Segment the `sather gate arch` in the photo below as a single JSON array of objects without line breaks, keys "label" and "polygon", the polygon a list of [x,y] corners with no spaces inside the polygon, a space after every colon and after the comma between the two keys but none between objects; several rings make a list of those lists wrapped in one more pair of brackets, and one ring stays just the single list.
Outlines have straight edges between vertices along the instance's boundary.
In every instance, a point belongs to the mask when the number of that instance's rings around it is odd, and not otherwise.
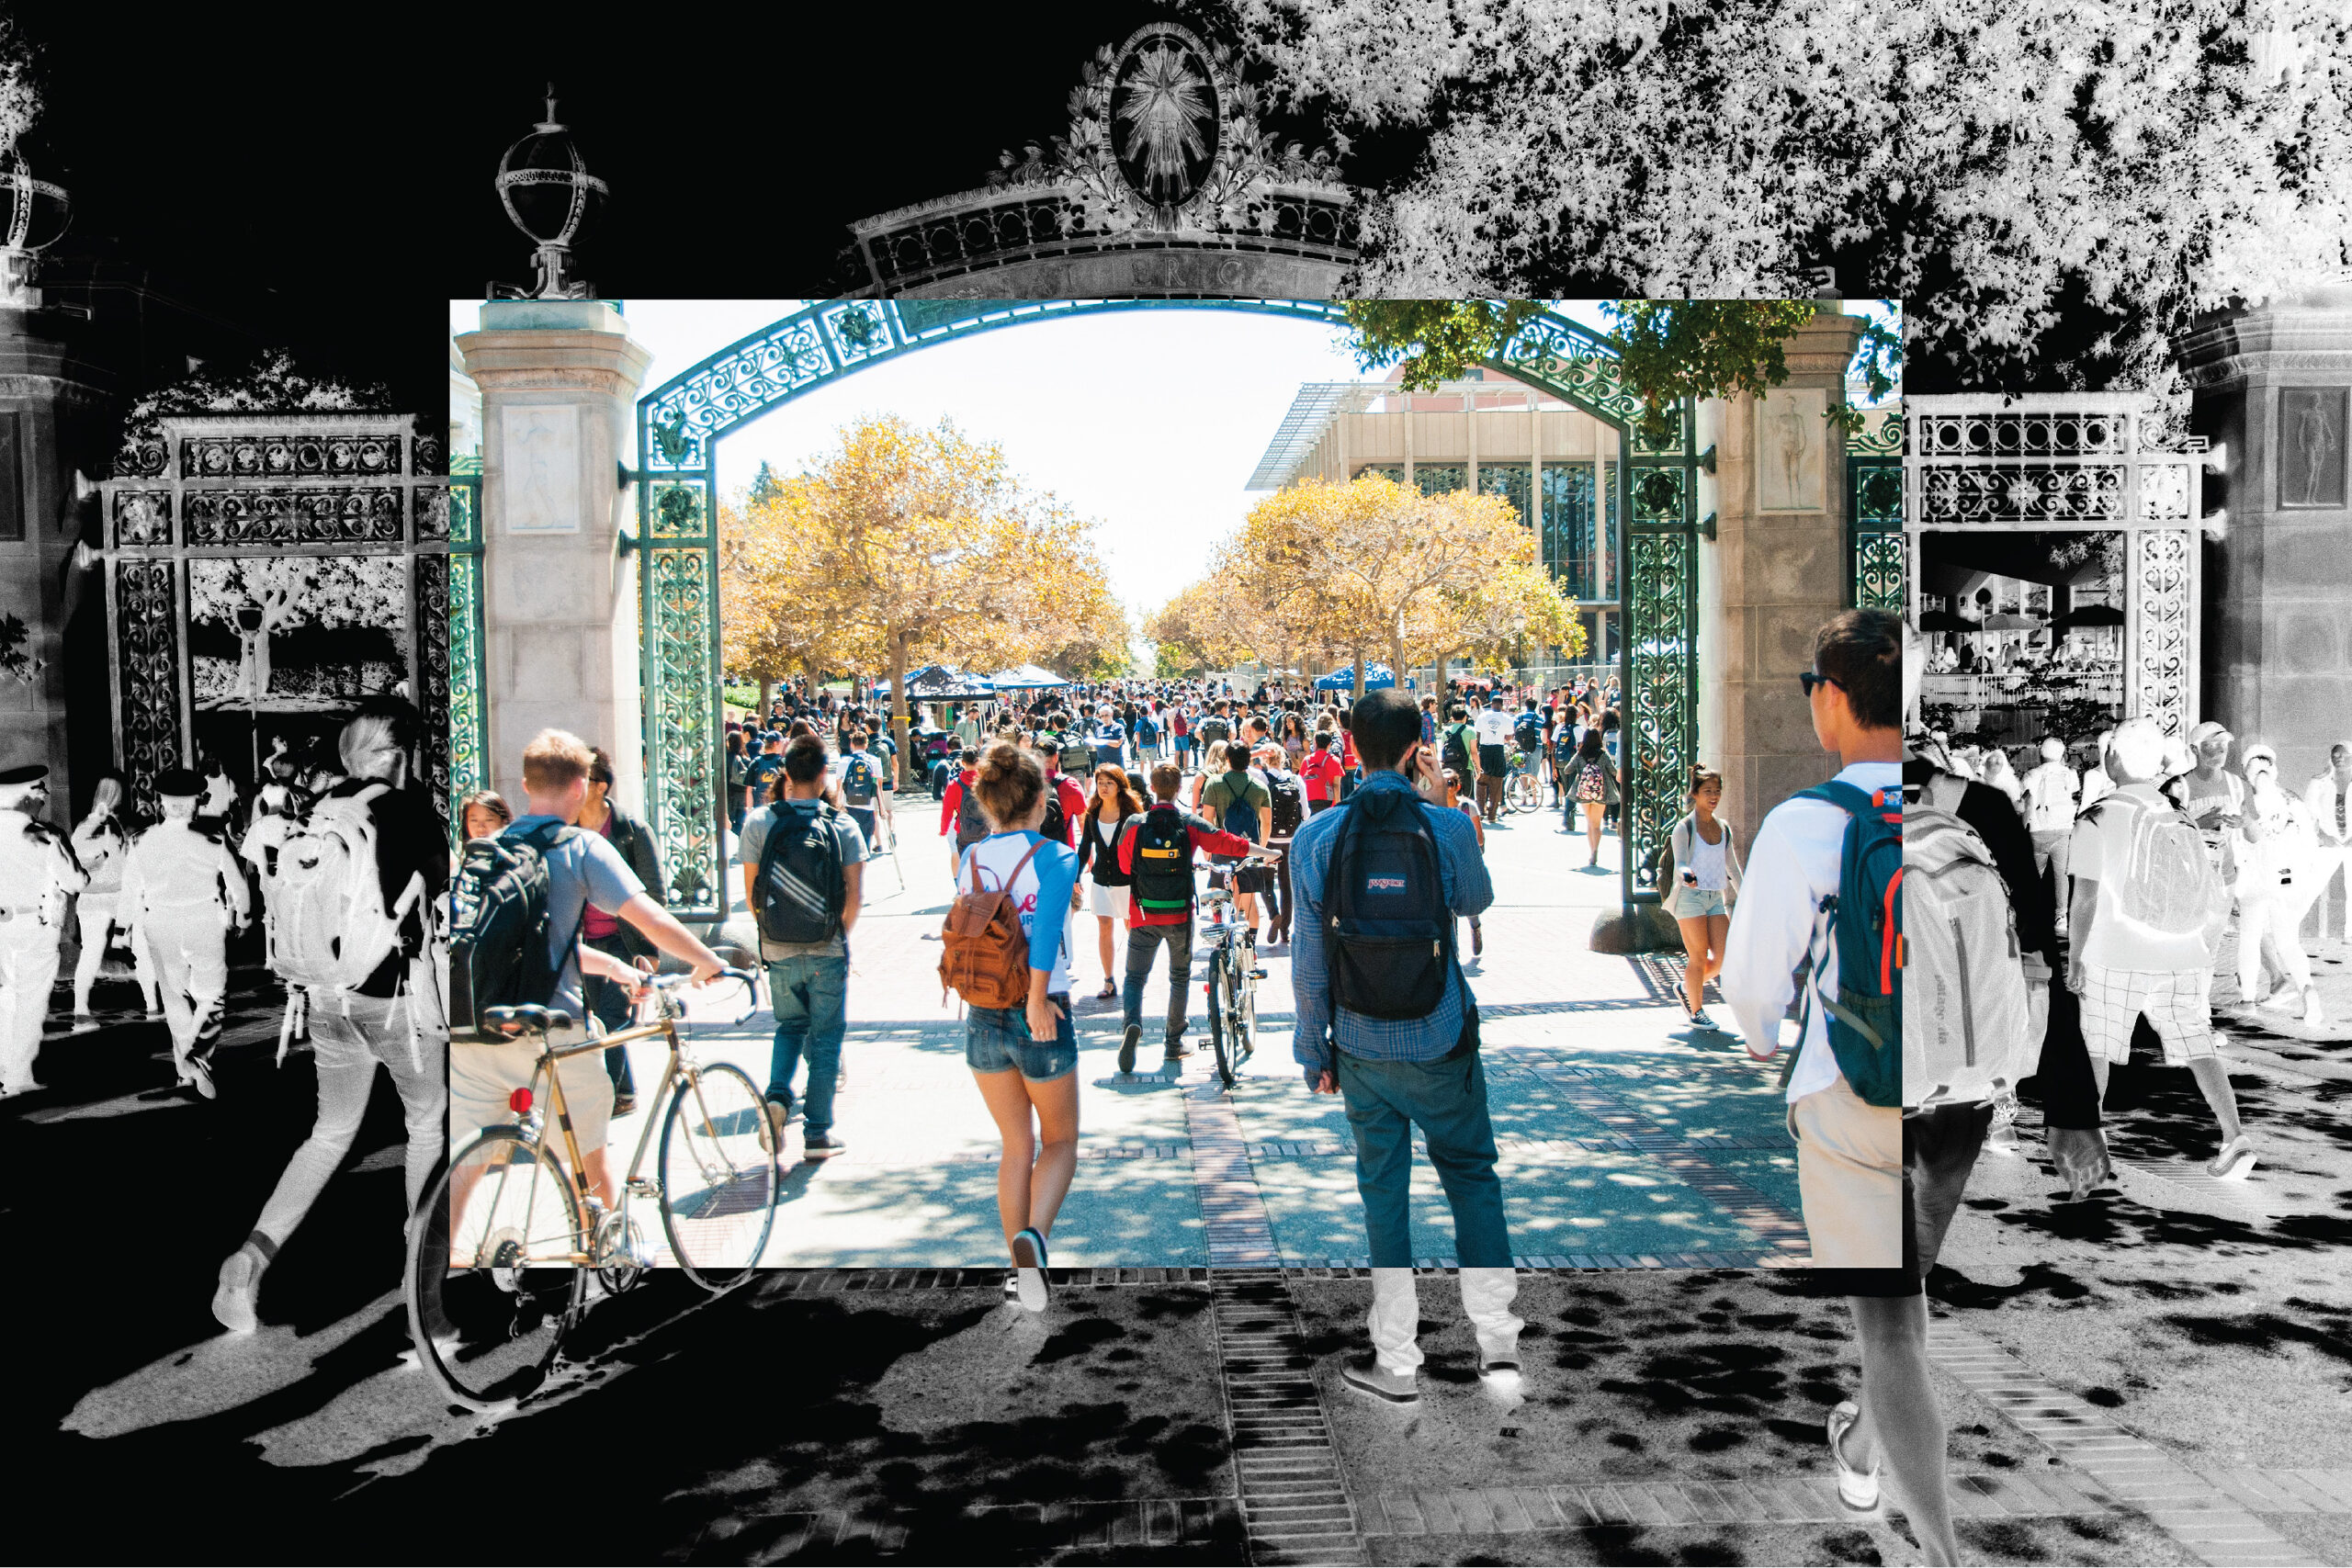
[{"label": "sather gate arch", "polygon": [[[718,593],[717,447],[723,437],[768,411],[876,364],[981,333],[1044,321],[1137,310],[1217,310],[1341,324],[1340,301],[1205,299],[1073,300],[838,299],[809,306],[749,335],[655,389],[638,401],[638,522],[647,819],[658,835],[674,909],[691,919],[724,914],[722,716]],[[1619,432],[1625,461],[1616,464],[1622,687],[1626,737],[1621,760],[1627,852],[1620,886],[1624,906],[1657,901],[1656,867],[1696,751],[1697,468],[1713,467],[1713,453],[1695,450],[1696,409],[1685,399],[1669,445],[1654,448],[1635,432],[1644,404],[1623,386],[1614,347],[1589,328],[1545,310],[1481,364],[1566,401]]]}]

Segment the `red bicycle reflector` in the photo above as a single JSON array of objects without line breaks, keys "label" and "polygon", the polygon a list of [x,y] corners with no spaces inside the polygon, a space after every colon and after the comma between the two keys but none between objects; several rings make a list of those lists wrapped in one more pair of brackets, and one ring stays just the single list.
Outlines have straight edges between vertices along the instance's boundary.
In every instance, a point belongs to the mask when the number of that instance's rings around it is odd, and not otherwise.
[{"label": "red bicycle reflector", "polygon": [[527,1087],[517,1089],[511,1093],[509,1099],[510,1109],[519,1115],[529,1114],[533,1102],[532,1091]]}]

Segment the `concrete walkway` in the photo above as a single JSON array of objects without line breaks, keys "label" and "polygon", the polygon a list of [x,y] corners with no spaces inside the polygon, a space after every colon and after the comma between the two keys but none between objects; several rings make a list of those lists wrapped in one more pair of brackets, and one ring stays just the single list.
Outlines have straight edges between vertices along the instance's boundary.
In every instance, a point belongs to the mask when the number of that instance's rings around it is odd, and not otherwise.
[{"label": "concrete walkway", "polygon": [[[1586,844],[1549,812],[1514,816],[1488,831],[1498,904],[1485,916],[1485,954],[1465,966],[1481,1010],[1483,1047],[1515,1253],[1584,1266],[1733,1264],[1803,1257],[1792,1161],[1774,1070],[1752,1065],[1731,1035],[1692,1034],[1676,1000],[1679,960],[1625,960],[1587,951],[1592,919],[1617,906],[1616,840],[1604,840],[1600,871],[1585,870]],[[936,928],[952,896],[947,842],[936,835],[937,808],[917,796],[899,810],[899,852],[867,867],[867,902],[853,942],[845,1088],[835,1122],[849,1152],[820,1164],[802,1161],[792,1131],[782,1213],[763,1261],[782,1267],[961,1267],[1003,1260],[994,1199],[998,1138],[966,1067],[956,1000],[940,997]],[[1054,1232],[1054,1261],[1081,1267],[1363,1263],[1365,1249],[1350,1133],[1338,1098],[1309,1094],[1290,1056],[1289,956],[1282,946],[1262,953],[1259,1049],[1228,1099],[1251,1186],[1271,1235],[1260,1250],[1213,1258],[1204,1219],[1198,1102],[1216,1098],[1196,977],[1187,1037],[1196,1050],[1174,1078],[1159,1071],[1168,985],[1163,959],[1145,994],[1137,1074],[1116,1073],[1120,1004],[1092,996],[1102,977],[1094,916],[1073,917],[1073,988],[1080,1051],[1081,1135],[1079,1174]],[[1414,1252],[1432,1264],[1452,1261],[1452,1224],[1432,1171],[1417,1160],[1413,1186]],[[698,1028],[695,1048],[702,1058],[733,1061],[765,1084],[772,1027],[763,1014],[746,1029]],[[748,919],[738,915],[728,932],[748,942]],[[1114,974],[1124,973],[1124,932],[1117,934]],[[617,1145],[636,1135],[627,1119],[615,1124]]]}]

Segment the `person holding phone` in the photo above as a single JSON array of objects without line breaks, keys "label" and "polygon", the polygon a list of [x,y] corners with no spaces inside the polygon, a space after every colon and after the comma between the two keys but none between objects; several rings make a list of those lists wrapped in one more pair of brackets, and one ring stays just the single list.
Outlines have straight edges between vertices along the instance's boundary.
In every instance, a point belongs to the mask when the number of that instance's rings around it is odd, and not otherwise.
[{"label": "person holding phone", "polygon": [[1670,851],[1676,873],[1665,897],[1666,908],[1680,927],[1686,955],[1684,987],[1686,1011],[1693,1028],[1713,1031],[1716,1026],[1703,1010],[1704,984],[1721,971],[1732,905],[1742,871],[1731,825],[1716,818],[1724,785],[1718,771],[1693,765],[1690,780],[1690,810],[1670,831]]}]

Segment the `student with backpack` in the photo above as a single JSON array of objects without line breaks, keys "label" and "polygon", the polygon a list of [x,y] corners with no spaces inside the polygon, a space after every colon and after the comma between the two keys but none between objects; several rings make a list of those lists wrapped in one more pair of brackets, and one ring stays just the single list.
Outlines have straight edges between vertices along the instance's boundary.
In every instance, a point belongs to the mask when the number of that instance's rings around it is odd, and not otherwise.
[{"label": "student with backpack", "polygon": [[243,871],[218,835],[198,825],[198,798],[207,790],[204,777],[191,770],[171,769],[159,775],[154,786],[164,818],[137,834],[125,853],[118,917],[130,931],[133,944],[145,944],[164,1003],[178,1087],[194,1088],[206,1100],[217,1097],[209,1060],[218,1039],[227,984],[226,941],[231,932],[243,928],[252,916],[251,895]]},{"label": "student with backpack", "polygon": [[1164,945],[1169,953],[1170,998],[1166,1023],[1164,1072],[1174,1077],[1189,1051],[1183,1044],[1191,970],[1195,852],[1238,856],[1249,853],[1250,841],[1228,833],[1176,804],[1183,775],[1179,763],[1155,763],[1149,777],[1153,806],[1127,822],[1118,847],[1119,864],[1129,878],[1130,908],[1124,992],[1124,1032],[1118,1060],[1120,1073],[1133,1073],[1140,1036],[1141,998],[1157,952]]},{"label": "student with backpack", "polygon": [[877,814],[886,809],[888,770],[883,760],[867,748],[867,731],[854,728],[848,736],[848,746],[842,756],[835,780],[847,815],[856,826],[869,852],[878,852],[879,838]]},{"label": "student with backpack", "polygon": [[794,1116],[792,1081],[804,1057],[808,1067],[802,1116],[804,1159],[824,1160],[844,1148],[833,1114],[845,1029],[848,939],[862,909],[862,876],[868,848],[853,816],[823,799],[826,751],[816,737],[802,737],[786,749],[779,800],[749,817],[741,838],[746,901],[758,931],[776,1026],[765,1098],[780,1131]]},{"label": "student with backpack", "polygon": [[1297,906],[1291,973],[1296,1010],[1293,1051],[1311,1091],[1342,1095],[1357,1147],[1357,1172],[1373,1262],[1372,1357],[1343,1368],[1349,1384],[1381,1399],[1408,1404],[1418,1398],[1418,1306],[1411,1268],[1408,1187],[1414,1132],[1419,1130],[1453,1211],[1464,1305],[1476,1331],[1482,1377],[1516,1377],[1521,1320],[1509,1310],[1517,1292],[1477,1039],[1476,1006],[1454,954],[1455,919],[1481,914],[1494,898],[1473,826],[1459,810],[1448,810],[1438,760],[1422,742],[1411,695],[1390,688],[1367,694],[1350,716],[1369,775],[1342,808],[1309,818],[1292,843],[1293,886]]},{"label": "student with backpack", "polygon": [[344,727],[337,743],[345,778],[275,836],[267,889],[270,961],[288,987],[306,992],[316,1077],[317,1111],[310,1134],[293,1154],[243,1244],[222,1262],[210,1310],[224,1327],[249,1334],[258,1326],[255,1298],[261,1278],[342,1165],[365,1116],[379,1065],[389,1074],[401,1103],[406,1127],[404,1170],[408,1207],[413,1211],[443,1153],[448,1031],[440,993],[434,917],[450,877],[438,815],[407,777],[420,718],[404,701],[373,698]]},{"label": "student with backpack", "polygon": [[1083,817],[1079,849],[1080,866],[1091,888],[1091,909],[1098,920],[1099,950],[1104,978],[1097,999],[1111,999],[1118,994],[1113,976],[1114,922],[1128,917],[1128,874],[1121,869],[1117,849],[1127,822],[1143,813],[1143,802],[1131,787],[1128,774],[1115,763],[1098,766],[1094,777],[1095,788]]},{"label": "student with backpack", "polygon": [[1270,740],[1261,747],[1258,759],[1270,801],[1270,819],[1265,845],[1279,857],[1275,864],[1263,870],[1265,899],[1270,907],[1266,940],[1269,946],[1287,942],[1292,925],[1293,901],[1287,851],[1306,816],[1304,784],[1285,764],[1287,759],[1282,743]]},{"label": "student with backpack", "polygon": [[1051,792],[1038,754],[1000,742],[981,754],[974,785],[993,832],[967,851],[958,868],[956,894],[942,930],[941,980],[967,1004],[966,1059],[1002,1141],[997,1183],[1001,1222],[1014,1267],[1007,1287],[1030,1312],[1048,1304],[1046,1238],[1075,1173],[1080,1102],[1064,913],[1078,882],[1079,858],[1067,843],[1040,834]]},{"label": "student with backpack", "polygon": [[943,837],[951,834],[951,872],[960,864],[964,852],[989,835],[990,829],[974,786],[980,752],[978,747],[967,747],[960,753],[958,775],[947,784],[941,795],[942,810],[938,831]]},{"label": "student with backpack", "polygon": [[1566,767],[1562,795],[1566,831],[1574,832],[1573,813],[1579,805],[1585,809],[1589,854],[1587,869],[1597,868],[1605,813],[1617,803],[1619,789],[1615,766],[1605,750],[1603,732],[1596,724],[1585,727]]},{"label": "student with backpack", "polygon": [[[1250,755],[1241,741],[1228,741],[1223,746],[1223,771],[1209,780],[1199,795],[1200,812],[1230,837],[1242,839],[1253,847],[1265,842],[1272,833],[1272,796],[1266,785],[1250,766]],[[1258,895],[1268,884],[1270,874],[1262,865],[1237,865],[1230,858],[1216,857],[1211,864],[1230,874],[1237,909],[1253,947],[1258,940]]]},{"label": "student with backpack", "polygon": [[[1901,788],[1903,652],[1898,618],[1878,608],[1843,610],[1816,631],[1812,668],[1802,676],[1817,742],[1841,760],[1838,775],[1776,806],[1755,834],[1718,983],[1754,1057],[1777,1055],[1800,961],[1810,960],[1794,1054],[1784,1074],[1789,1126],[1798,1144],[1800,1197],[1815,1265],[1802,1276],[1815,1293],[1845,1295],[1859,1331],[1862,1395],[1832,1410],[1826,1434],[1843,1503],[1859,1513],[1878,1508],[1880,1456],[1930,1562],[1957,1561],[1945,1477],[1945,1428],[1928,1367],[1924,1268],[1941,1233],[1915,1219],[1914,1184],[1941,1195],[1972,1168],[1990,1106],[1963,1104],[1953,1116],[1912,1117],[1904,1107],[1913,1092],[1901,987],[1905,842]],[[2023,1040],[2022,1016],[2005,1025],[2012,1046]]]},{"label": "student with backpack", "polygon": [[2072,840],[2072,894],[2068,986],[2080,999],[2083,1033],[2102,1100],[2110,1064],[2128,1061],[2135,1022],[2143,1013],[2160,1039],[2165,1066],[2188,1067],[2218,1121],[2224,1145],[2206,1169],[2214,1178],[2243,1180],[2256,1166],[2255,1147],[2245,1134],[2211,1021],[2210,990],[2215,951],[2229,919],[2230,897],[2196,828],[2153,786],[2163,767],[2165,738],[2153,720],[2142,716],[2119,724],[2107,761],[2117,787],[2075,820]]},{"label": "student with backpack", "polygon": [[[575,827],[585,802],[593,754],[586,743],[566,731],[546,728],[525,748],[520,773],[528,808],[496,839],[469,842],[451,889],[450,980],[449,1147],[457,1151],[481,1129],[510,1121],[512,1091],[531,1085],[542,1043],[535,1032],[495,1029],[479,1021],[490,1007],[532,1004],[564,1012],[571,1022],[549,1032],[546,1043],[558,1047],[581,1043],[592,1037],[580,979],[583,969],[634,985],[632,967],[581,943],[585,910],[592,905],[636,928],[662,950],[690,964],[697,984],[718,976],[723,964],[698,939],[649,895],[634,871],[608,840]],[[611,1078],[593,1054],[582,1053],[558,1065],[585,1169],[579,1175],[608,1208],[616,1203],[606,1168],[605,1145],[612,1102]]]}]

